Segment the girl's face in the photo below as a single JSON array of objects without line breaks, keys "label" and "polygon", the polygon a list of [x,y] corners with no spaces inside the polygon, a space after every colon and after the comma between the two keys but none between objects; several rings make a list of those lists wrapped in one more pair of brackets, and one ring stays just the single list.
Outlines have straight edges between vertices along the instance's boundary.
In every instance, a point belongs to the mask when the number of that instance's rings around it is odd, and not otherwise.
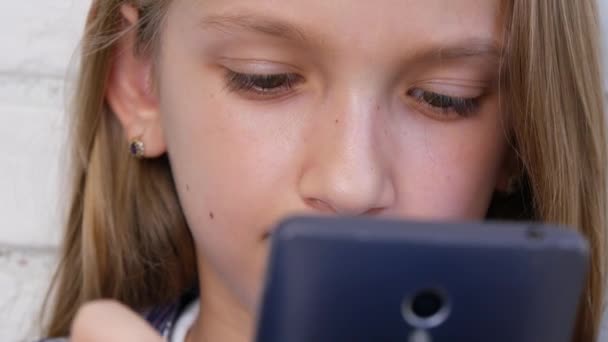
[{"label": "girl's face", "polygon": [[504,166],[507,152],[505,115],[499,111],[498,72],[502,33],[499,0],[387,0],[365,1],[339,0],[174,0],[163,29],[160,55],[157,66],[160,122],[156,128],[170,158],[180,200],[195,241],[203,289],[213,289],[215,297],[208,299],[208,303],[223,301],[250,313],[254,312],[269,248],[268,236],[277,220],[290,214],[364,215],[437,220],[472,220],[484,218],[493,192],[508,177]]}]

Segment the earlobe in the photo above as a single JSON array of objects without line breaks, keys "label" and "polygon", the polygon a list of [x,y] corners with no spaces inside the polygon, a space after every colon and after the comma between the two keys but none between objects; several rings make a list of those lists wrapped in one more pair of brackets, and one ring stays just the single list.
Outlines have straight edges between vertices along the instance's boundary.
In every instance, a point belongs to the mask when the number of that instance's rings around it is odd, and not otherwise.
[{"label": "earlobe", "polygon": [[145,157],[150,158],[157,157],[165,153],[166,147],[162,129],[159,101],[154,89],[152,80],[153,64],[153,58],[149,56],[143,56],[137,53],[136,49],[137,31],[135,27],[139,19],[137,9],[130,5],[123,5],[121,9],[125,32],[115,45],[105,96],[106,100],[112,111],[123,127],[127,141],[138,139],[146,145]]}]

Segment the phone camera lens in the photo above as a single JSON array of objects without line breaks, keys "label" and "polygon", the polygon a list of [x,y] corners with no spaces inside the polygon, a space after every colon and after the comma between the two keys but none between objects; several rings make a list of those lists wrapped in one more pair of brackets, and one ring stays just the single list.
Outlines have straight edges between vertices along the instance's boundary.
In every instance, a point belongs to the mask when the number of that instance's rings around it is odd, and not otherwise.
[{"label": "phone camera lens", "polygon": [[444,323],[450,312],[450,307],[446,296],[441,291],[433,290],[424,290],[418,292],[413,296],[404,301],[402,311],[406,322],[418,329],[427,329],[436,327]]},{"label": "phone camera lens", "polygon": [[423,319],[427,319],[435,315],[440,311],[443,306],[443,298],[435,292],[427,291],[419,294],[415,297],[412,303],[412,310],[414,314]]}]

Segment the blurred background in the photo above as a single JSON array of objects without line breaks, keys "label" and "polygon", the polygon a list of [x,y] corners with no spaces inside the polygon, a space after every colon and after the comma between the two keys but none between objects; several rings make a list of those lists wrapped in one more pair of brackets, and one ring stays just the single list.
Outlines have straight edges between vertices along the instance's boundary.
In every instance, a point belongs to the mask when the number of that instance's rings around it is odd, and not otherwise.
[{"label": "blurred background", "polygon": [[[53,266],[56,247],[59,241],[64,203],[67,196],[64,176],[66,129],[64,110],[71,84],[71,73],[75,72],[77,47],[90,0],[27,0],[17,1],[1,0],[0,5],[0,157],[0,289],[0,341],[31,341],[36,334],[34,327],[38,320],[37,314]],[[599,0],[603,25],[604,61],[605,65],[604,78],[608,90],[608,0]],[[601,341],[608,341],[608,318]]]}]

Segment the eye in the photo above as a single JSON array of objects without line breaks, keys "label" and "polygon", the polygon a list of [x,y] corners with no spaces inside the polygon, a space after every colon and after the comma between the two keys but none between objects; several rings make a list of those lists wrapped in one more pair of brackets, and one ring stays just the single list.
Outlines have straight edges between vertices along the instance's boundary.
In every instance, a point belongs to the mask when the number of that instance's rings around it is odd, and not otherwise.
[{"label": "eye", "polygon": [[296,74],[291,74],[287,73],[281,74],[247,74],[234,72],[229,70],[226,76],[228,89],[235,92],[253,93],[255,95],[267,96],[270,97],[284,94],[293,89],[298,83],[302,81],[302,77]]},{"label": "eye", "polygon": [[479,98],[471,98],[453,97],[436,93],[423,90],[419,88],[415,88],[406,93],[417,102],[423,105],[437,113],[447,116],[451,114],[456,114],[463,117],[467,117],[475,113],[479,107]]}]

